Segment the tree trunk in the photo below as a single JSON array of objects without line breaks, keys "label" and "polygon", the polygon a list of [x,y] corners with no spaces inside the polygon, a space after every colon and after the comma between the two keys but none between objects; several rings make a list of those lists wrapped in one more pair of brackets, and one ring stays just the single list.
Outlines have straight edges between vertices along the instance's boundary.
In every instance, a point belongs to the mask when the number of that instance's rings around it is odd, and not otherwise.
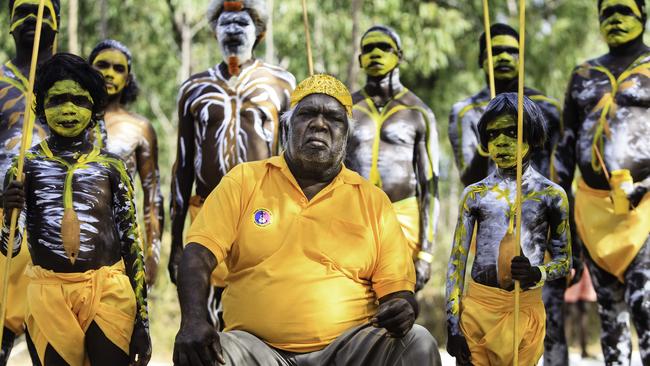
[{"label": "tree trunk", "polygon": [[68,35],[68,52],[75,54],[79,54],[78,24],[79,3],[78,0],[69,0],[69,4],[68,25],[69,23],[68,30],[69,34]]},{"label": "tree trunk", "polygon": [[184,11],[181,16],[181,66],[180,81],[183,82],[189,78],[191,74],[191,46],[192,36],[191,27],[188,23],[187,15]]},{"label": "tree trunk", "polygon": [[359,51],[359,17],[363,4],[363,0],[352,0],[351,6],[352,18],[352,52],[351,52],[348,64],[347,76],[346,81],[350,90],[357,90],[357,82],[358,68],[357,55]]},{"label": "tree trunk", "polygon": [[267,0],[267,5],[269,17],[268,19],[266,34],[265,39],[266,51],[265,58],[266,62],[271,64],[275,64],[275,55],[273,33],[273,18],[274,0]]},{"label": "tree trunk", "polygon": [[100,0],[100,15],[99,30],[100,40],[104,40],[108,38],[108,9],[107,0]]}]

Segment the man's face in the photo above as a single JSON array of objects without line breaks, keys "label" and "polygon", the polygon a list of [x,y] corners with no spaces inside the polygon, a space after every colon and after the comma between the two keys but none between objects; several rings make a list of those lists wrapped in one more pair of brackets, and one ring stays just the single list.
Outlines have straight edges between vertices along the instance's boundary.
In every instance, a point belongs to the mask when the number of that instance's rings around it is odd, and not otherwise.
[{"label": "man's face", "polygon": [[340,165],[345,155],[349,125],[348,117],[345,109],[336,99],[324,94],[311,94],[298,103],[289,124],[288,133],[287,153],[293,161],[303,163],[299,165],[323,169],[331,168]]},{"label": "man's face", "polygon": [[252,58],[252,53],[256,38],[256,28],[253,20],[248,12],[244,11],[231,12],[225,11],[219,16],[215,32],[220,45],[223,57],[226,59],[231,56],[237,56],[242,63]]},{"label": "man's face", "polygon": [[[515,37],[508,35],[498,35],[491,38],[492,42],[492,51],[494,71],[494,76],[496,80],[512,80],[518,76],[519,58],[519,46],[518,41]],[[485,50],[483,65],[483,69],[487,75],[489,71],[487,53]]]},{"label": "man's face", "polygon": [[643,33],[644,25],[642,22],[642,15],[640,10],[634,0],[604,0],[601,5],[599,12],[600,31],[606,42],[611,47],[617,47],[633,40]]},{"label": "man's face", "polygon": [[398,66],[399,62],[398,48],[394,40],[386,34],[380,31],[373,31],[366,34],[361,43],[361,54],[359,58],[361,66],[368,76],[379,77],[384,76]]},{"label": "man's face", "polygon": [[[503,115],[488,123],[486,130],[488,137],[488,152],[492,160],[496,163],[499,168],[505,169],[514,167],[516,164],[517,138],[517,128],[514,117],[510,115]],[[526,156],[530,147],[525,141],[522,146],[522,156]]]},{"label": "man's face", "polygon": [[93,101],[90,93],[74,80],[59,80],[48,91],[44,100],[44,107],[47,123],[51,130],[60,136],[69,137],[73,137],[77,136],[84,131],[89,124],[92,116]]},{"label": "man's face", "polygon": [[[16,0],[12,9],[10,31],[18,44],[33,44],[39,3],[39,0]],[[43,13],[42,42],[46,44],[52,43],[55,35],[58,30],[57,20],[54,6],[51,0],[46,0]]]},{"label": "man's face", "polygon": [[107,49],[100,52],[93,62],[93,67],[103,75],[109,96],[114,96],[120,94],[125,87],[127,86],[129,74],[128,67],[128,60],[125,54],[118,50],[114,49]]}]

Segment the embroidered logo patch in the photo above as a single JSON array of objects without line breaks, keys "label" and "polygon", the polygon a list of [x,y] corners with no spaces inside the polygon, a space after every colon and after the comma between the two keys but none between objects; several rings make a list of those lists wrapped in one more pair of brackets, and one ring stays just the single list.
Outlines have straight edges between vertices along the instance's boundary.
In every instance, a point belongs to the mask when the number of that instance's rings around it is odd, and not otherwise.
[{"label": "embroidered logo patch", "polygon": [[268,226],[271,222],[272,218],[270,211],[266,209],[262,208],[256,210],[253,215],[253,220],[256,225],[262,227]]}]

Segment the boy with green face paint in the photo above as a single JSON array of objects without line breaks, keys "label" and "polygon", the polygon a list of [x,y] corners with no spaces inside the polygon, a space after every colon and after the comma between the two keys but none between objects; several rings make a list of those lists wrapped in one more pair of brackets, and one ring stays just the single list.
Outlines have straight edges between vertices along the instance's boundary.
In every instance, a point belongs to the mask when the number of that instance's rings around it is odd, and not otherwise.
[{"label": "boy with green face paint", "polygon": [[[586,248],[586,259],[597,296],[602,329],[601,342],[606,365],[629,365],[632,351],[631,337],[629,324],[631,319],[639,335],[639,349],[644,366],[650,364],[650,293],[647,285],[650,280],[650,141],[650,49],[643,40],[646,18],[645,0],[598,0],[600,31],[609,48],[608,53],[577,66],[573,71],[566,93],[563,119],[566,126],[564,138],[558,149],[568,168],[567,174],[560,177],[563,187],[572,183],[576,164],[580,171],[581,176],[575,198],[575,219],[578,232]],[[629,212],[617,214],[612,199],[615,191],[621,192],[625,209],[625,200],[629,201]],[[631,179],[624,185],[618,186],[613,178],[619,174],[625,174]]]},{"label": "boy with green face paint", "polygon": [[[537,172],[531,164],[531,153],[545,142],[547,126],[541,111],[527,96],[524,101],[524,118],[522,198],[521,256],[514,257],[514,243],[516,200],[517,94],[504,92],[490,102],[478,125],[481,144],[487,151],[497,167],[488,177],[467,187],[463,194],[447,274],[446,296],[447,300],[448,340],[447,350],[462,365],[510,365],[513,361],[513,280],[519,280],[522,287],[518,334],[519,365],[535,365],[544,351],[543,342],[545,334],[545,311],[542,299],[542,287],[545,282],[562,278],[568,274],[571,264],[571,255],[568,200],[563,189]],[[468,290],[463,295],[467,259],[475,226],[476,230],[476,252]],[[545,252],[550,253],[550,261],[544,262]]]},{"label": "boy with green face paint", "polygon": [[[28,73],[31,62],[38,5],[40,0],[9,0],[8,5],[9,29],[15,44],[16,52],[12,59],[0,66],[0,176],[4,177],[14,158],[19,152],[21,143],[25,97],[28,86]],[[13,345],[14,337],[24,332],[24,314],[27,279],[23,274],[29,259],[29,253],[25,248],[12,261],[8,290],[8,303],[3,332],[2,352],[0,354],[0,365],[5,365]],[[58,0],[46,0],[45,4],[40,46],[37,62],[40,64],[51,57],[53,45],[58,31],[60,5]],[[36,120],[31,138],[32,143],[37,143],[46,137],[48,127],[43,123]],[[0,257],[0,267],[4,268],[4,257]],[[2,283],[2,275],[0,275],[0,283]]]},{"label": "boy with green face paint", "polygon": [[[496,168],[494,161],[481,145],[477,125],[490,100],[490,91],[488,86],[488,65],[485,34],[482,34],[479,41],[479,63],[485,74],[487,87],[473,96],[453,105],[449,118],[448,134],[462,183],[467,186],[484,178]],[[556,147],[563,133],[563,126],[560,119],[560,103],[532,88],[525,88],[524,92],[541,110],[548,124],[548,134],[545,144],[531,151],[530,161],[537,171],[547,178],[557,182],[559,175],[566,175],[566,170],[562,159],[558,158]],[[491,26],[491,30],[495,86],[497,95],[506,92],[515,92],[517,88],[519,59],[519,33],[509,26],[501,23],[496,23]],[[543,358],[546,366],[557,365],[566,365],[568,361],[568,350],[564,330],[564,318],[562,309],[564,304],[564,292],[567,285],[565,279],[550,282],[544,287],[543,296],[547,312],[547,337],[545,344],[547,356]],[[581,277],[582,261],[578,259],[580,255],[579,244],[574,241],[573,248],[574,257],[573,261],[576,268],[575,282]]]},{"label": "boy with green face paint", "polygon": [[401,40],[394,30],[385,26],[373,26],[362,36],[359,62],[367,76],[367,82],[363,89],[353,94],[353,118],[357,121],[352,126],[348,141],[346,165],[360,174],[382,189],[390,198],[409,243],[416,269],[416,292],[429,280],[435,229],[439,209],[437,204],[438,166],[438,143],[434,115],[427,105],[401,84],[399,76],[399,65],[402,58]]},{"label": "boy with green face paint", "polygon": [[[151,354],[144,268],[130,177],[122,160],[92,144],[87,133],[104,109],[107,96],[102,76],[78,56],[62,53],[54,56],[38,69],[35,92],[37,118],[45,120],[52,134],[25,153],[24,182],[15,182],[16,162],[10,169],[5,179],[3,202],[4,211],[21,210],[13,252],[20,251],[24,234],[33,265],[28,265],[25,272],[30,281],[27,287],[26,323],[29,341],[42,365],[61,364],[80,366],[85,364],[146,365]],[[6,216],[0,236],[0,252],[7,254],[10,216]]]}]

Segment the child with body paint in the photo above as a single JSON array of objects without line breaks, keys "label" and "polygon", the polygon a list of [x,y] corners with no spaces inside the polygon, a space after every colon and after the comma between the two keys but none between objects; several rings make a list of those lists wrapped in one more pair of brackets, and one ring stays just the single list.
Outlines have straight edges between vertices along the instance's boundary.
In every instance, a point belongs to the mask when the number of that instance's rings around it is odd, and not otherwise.
[{"label": "child with body paint", "polygon": [[[23,230],[26,229],[28,247],[33,264],[27,267],[26,274],[31,280],[27,288],[26,322],[28,335],[42,365],[63,364],[81,366],[88,361],[94,365],[146,365],[151,354],[151,344],[149,335],[144,266],[139,241],[131,181],[123,161],[89,142],[88,134],[105,105],[107,98],[103,77],[80,57],[63,53],[54,56],[39,68],[35,88],[37,118],[45,121],[51,130],[51,136],[29,150],[25,156],[24,183],[15,182],[16,161],[5,178],[3,202],[5,213],[18,208],[21,212],[14,242],[14,254],[20,250]],[[0,250],[7,255],[10,215],[6,215],[0,238]]]},{"label": "child with body paint", "polygon": [[[565,277],[569,272],[571,259],[568,200],[563,189],[530,167],[530,153],[544,143],[547,127],[541,111],[528,97],[524,97],[522,204],[521,255],[514,257],[514,241],[516,205],[517,94],[504,92],[490,102],[478,125],[481,144],[496,165],[496,169],[486,178],[465,188],[461,203],[447,275],[446,295],[448,327],[448,352],[455,357],[460,365],[509,365],[513,363],[514,311],[514,280],[520,281],[522,287],[517,339],[520,366],[536,365],[544,350],[543,343],[545,332],[545,311],[542,299],[543,282]],[[463,295],[466,264],[473,231],[477,225],[476,254],[467,292]],[[544,263],[545,252],[550,253],[550,261]]]}]

